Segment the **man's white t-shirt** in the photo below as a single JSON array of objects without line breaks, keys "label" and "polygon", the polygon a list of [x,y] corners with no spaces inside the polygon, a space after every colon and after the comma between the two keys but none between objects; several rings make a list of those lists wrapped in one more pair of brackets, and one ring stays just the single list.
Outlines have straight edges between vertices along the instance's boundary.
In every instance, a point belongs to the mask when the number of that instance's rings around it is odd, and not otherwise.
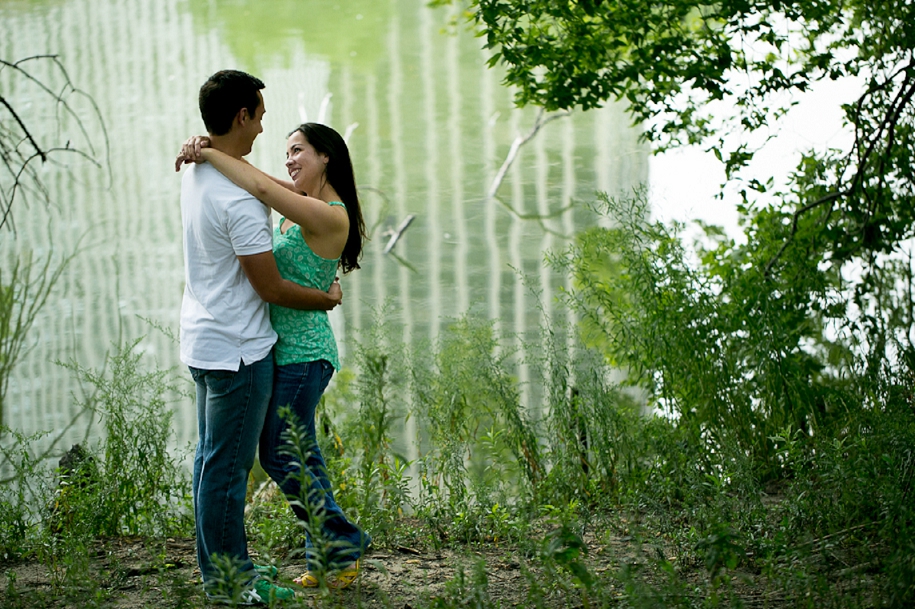
[{"label": "man's white t-shirt", "polygon": [[246,277],[237,257],[262,253],[272,249],[272,225],[269,208],[234,184],[208,163],[188,166],[182,178],[181,205],[186,279],[180,318],[180,360],[189,366],[209,370],[238,370],[240,360],[247,365],[268,357],[277,337],[270,324],[268,306],[257,294]]}]

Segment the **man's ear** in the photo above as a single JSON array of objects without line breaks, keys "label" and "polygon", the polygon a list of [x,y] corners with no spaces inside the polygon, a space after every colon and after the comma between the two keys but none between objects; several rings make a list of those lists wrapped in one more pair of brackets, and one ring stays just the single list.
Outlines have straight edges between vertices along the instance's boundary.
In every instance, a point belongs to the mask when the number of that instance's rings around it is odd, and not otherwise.
[{"label": "man's ear", "polygon": [[235,122],[240,126],[244,127],[249,119],[250,117],[247,108],[242,107],[238,112],[235,118]]}]

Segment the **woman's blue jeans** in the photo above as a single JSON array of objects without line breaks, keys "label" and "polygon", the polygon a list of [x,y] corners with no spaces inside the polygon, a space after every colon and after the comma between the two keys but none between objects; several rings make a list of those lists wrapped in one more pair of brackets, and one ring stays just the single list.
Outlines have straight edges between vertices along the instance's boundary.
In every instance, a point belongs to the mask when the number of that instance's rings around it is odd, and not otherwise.
[{"label": "woman's blue jeans", "polygon": [[[296,516],[306,524],[306,556],[310,568],[338,568],[356,560],[363,554],[370,542],[370,536],[346,518],[342,510],[335,502],[325,463],[317,442],[315,423],[316,407],[334,372],[333,366],[325,360],[275,367],[273,392],[260,441],[260,460],[263,468],[285,493]],[[305,457],[305,463],[290,452],[291,447],[283,436],[291,421],[281,419],[279,411],[286,406],[290,407],[294,422],[301,430],[300,451]],[[302,488],[302,479],[308,484],[307,488]]]},{"label": "woman's blue jeans", "polygon": [[244,522],[244,511],[248,476],[253,464],[271,394],[274,365],[272,355],[247,366],[242,362],[238,371],[189,369],[196,384],[196,400],[199,438],[193,468],[193,493],[197,542],[197,559],[205,585],[209,585],[217,575],[213,565],[213,557],[220,556],[232,560],[240,571],[254,576],[253,565],[248,554]]}]

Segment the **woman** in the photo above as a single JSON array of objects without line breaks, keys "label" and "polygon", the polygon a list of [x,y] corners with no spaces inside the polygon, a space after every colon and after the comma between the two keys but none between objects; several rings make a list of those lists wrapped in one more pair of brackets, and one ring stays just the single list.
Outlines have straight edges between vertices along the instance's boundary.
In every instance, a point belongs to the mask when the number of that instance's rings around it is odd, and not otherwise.
[{"label": "woman", "polygon": [[[260,464],[285,493],[296,516],[306,524],[306,554],[310,570],[294,581],[308,588],[320,585],[317,574],[325,570],[335,575],[327,580],[329,586],[344,588],[358,577],[359,559],[370,543],[370,536],[348,520],[334,500],[325,464],[316,439],[315,409],[335,370],[340,368],[335,339],[326,312],[295,310],[273,305],[270,310],[272,324],[279,337],[274,350],[276,363],[273,395],[260,440]],[[320,124],[306,122],[288,136],[286,166],[291,182],[272,178],[246,162],[208,147],[207,137],[190,138],[181,151],[187,161],[208,161],[228,178],[283,216],[274,232],[273,245],[278,269],[283,277],[309,287],[328,290],[340,267],[344,274],[358,269],[365,229],[357,195],[352,164],[346,144],[335,130]],[[291,451],[283,434],[289,426],[289,416],[303,434],[301,453],[305,455],[305,464]],[[302,482],[308,485],[303,493]]]}]

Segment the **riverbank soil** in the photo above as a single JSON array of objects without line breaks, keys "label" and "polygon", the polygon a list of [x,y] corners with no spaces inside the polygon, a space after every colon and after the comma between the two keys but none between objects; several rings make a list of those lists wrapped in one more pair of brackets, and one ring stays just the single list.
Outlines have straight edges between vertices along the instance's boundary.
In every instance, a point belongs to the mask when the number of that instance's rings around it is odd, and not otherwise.
[{"label": "riverbank soil", "polygon": [[[588,607],[575,590],[541,589],[536,603],[528,597],[532,581],[544,582],[526,566],[538,563],[520,555],[517,547],[495,544],[458,551],[448,549],[430,550],[401,547],[372,550],[364,561],[361,577],[350,589],[322,593],[299,588],[296,600],[283,603],[283,607],[358,607],[412,609],[447,600],[445,607],[473,606],[512,607]],[[7,609],[82,607],[107,607],[125,609],[158,608],[169,609],[210,607],[200,586],[193,538],[170,538],[164,542],[139,539],[120,538],[99,542],[88,558],[92,576],[86,581],[105,582],[103,590],[95,583],[82,589],[69,577],[58,576],[45,565],[32,562],[0,564],[0,607]],[[583,538],[588,551],[583,560],[594,577],[612,579],[623,563],[633,568],[647,564],[647,556],[635,550],[632,540],[625,536],[595,538],[587,535]],[[779,607],[785,599],[761,590],[750,574],[734,576],[731,592],[746,606]],[[304,564],[291,563],[280,566],[279,579],[289,582],[303,571]],[[697,564],[687,579],[696,581],[693,594],[708,590],[704,572]],[[626,592],[623,585],[603,582],[603,588],[622,598]],[[680,599],[669,606],[702,606],[703,598]],[[485,564],[485,585],[479,585],[479,571],[474,568],[482,560]],[[455,585],[464,571],[464,586]],[[650,552],[664,551],[655,543]]]}]

